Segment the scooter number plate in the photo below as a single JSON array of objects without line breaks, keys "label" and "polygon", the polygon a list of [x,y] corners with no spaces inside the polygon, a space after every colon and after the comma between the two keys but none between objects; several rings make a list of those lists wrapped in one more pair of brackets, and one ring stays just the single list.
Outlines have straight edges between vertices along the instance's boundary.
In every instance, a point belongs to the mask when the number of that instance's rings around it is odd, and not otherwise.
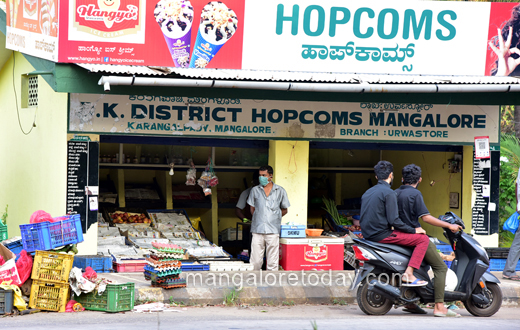
[{"label": "scooter number plate", "polygon": [[354,268],[357,268],[355,254],[349,251],[345,251],[344,255],[344,259],[348,264]]}]

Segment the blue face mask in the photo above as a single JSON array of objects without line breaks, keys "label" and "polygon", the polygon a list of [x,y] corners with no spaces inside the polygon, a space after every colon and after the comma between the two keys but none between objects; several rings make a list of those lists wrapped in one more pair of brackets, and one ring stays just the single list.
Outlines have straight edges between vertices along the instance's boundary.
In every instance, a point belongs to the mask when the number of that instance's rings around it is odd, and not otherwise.
[{"label": "blue face mask", "polygon": [[260,176],[259,179],[259,183],[263,186],[265,187],[269,182],[267,177]]}]

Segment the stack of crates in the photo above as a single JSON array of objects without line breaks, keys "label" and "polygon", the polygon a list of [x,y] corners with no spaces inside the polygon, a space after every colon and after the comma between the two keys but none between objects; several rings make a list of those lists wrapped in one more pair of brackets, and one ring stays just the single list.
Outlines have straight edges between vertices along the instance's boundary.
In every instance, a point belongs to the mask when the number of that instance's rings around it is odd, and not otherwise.
[{"label": "stack of crates", "polygon": [[51,251],[36,251],[31,277],[33,281],[32,284],[29,305],[30,308],[61,312],[65,312],[66,305],[69,299],[69,285],[68,278],[73,265],[74,255],[60,253],[56,253]]},{"label": "stack of crates", "polygon": [[[485,248],[486,251],[490,260],[490,266],[487,271],[503,271],[505,267],[507,259],[509,252],[509,248]],[[519,260],[515,268],[515,271],[520,271],[520,262]]]}]

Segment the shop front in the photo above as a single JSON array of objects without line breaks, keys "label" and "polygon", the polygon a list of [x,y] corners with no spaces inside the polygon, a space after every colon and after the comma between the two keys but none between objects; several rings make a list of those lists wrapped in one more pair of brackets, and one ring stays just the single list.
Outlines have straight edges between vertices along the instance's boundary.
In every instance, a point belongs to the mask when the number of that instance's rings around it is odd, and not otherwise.
[{"label": "shop front", "polygon": [[[381,159],[394,163],[396,177],[394,188],[399,186],[401,168],[412,162],[423,169],[423,183],[419,188],[431,213],[436,216],[451,210],[473,225],[468,231],[485,234],[484,244],[497,245],[497,212],[488,207],[481,209],[474,202],[487,197],[488,206],[496,202],[498,181],[488,176],[489,195],[474,188],[474,137],[487,135],[493,149],[499,143],[499,106],[486,106],[392,103],[266,100],[138,95],[72,94],[69,98],[69,135],[74,138],[96,135],[94,140],[99,140],[99,201],[101,206],[153,209],[186,209],[191,219],[200,219],[201,227],[212,241],[221,243],[236,254],[244,246],[240,243],[243,225],[235,215],[235,205],[241,191],[251,186],[253,172],[266,163],[274,167],[274,182],[287,189],[291,204],[288,215],[283,218],[283,222],[321,228],[324,224],[323,198],[331,198],[341,208],[358,211],[361,194],[376,182],[372,167]],[[218,177],[218,184],[205,194],[202,187],[187,183],[188,170],[193,166],[196,170],[196,179],[200,178],[209,163]],[[429,234],[443,240],[441,229],[424,225]],[[496,161],[495,151],[491,163]]]},{"label": "shop front", "polygon": [[[499,105],[516,103],[520,89],[517,78],[487,76],[494,62],[486,42],[495,35],[486,28],[500,24],[509,15],[513,5],[453,4],[443,2],[398,4],[391,9],[376,1],[346,8],[341,1],[321,6],[303,6],[294,1],[233,1],[226,4],[235,14],[230,21],[237,32],[215,48],[203,67],[180,67],[176,51],[190,51],[186,44],[190,40],[192,53],[203,54],[196,28],[174,47],[152,14],[157,3],[137,1],[131,14],[137,19],[110,22],[88,19],[77,5],[62,1],[55,16],[64,32],[28,31],[23,16],[10,8],[0,12],[7,47],[1,49],[0,94],[10,110],[1,129],[7,143],[3,154],[16,153],[18,160],[2,164],[9,189],[0,194],[21,217],[8,228],[13,233],[34,210],[48,208],[51,213],[81,213],[85,234],[84,253],[96,253],[98,217],[104,208],[164,209],[184,209],[213,242],[226,242],[232,249],[243,226],[236,221],[235,208],[238,193],[250,186],[255,170],[266,163],[274,167],[274,181],[286,189],[292,205],[282,222],[323,227],[323,196],[349,211],[359,209],[359,198],[375,181],[372,168],[381,158],[394,163],[397,189],[402,167],[413,162],[423,169],[423,182],[419,188],[431,213],[436,216],[451,210],[460,215],[484,246],[498,246],[498,187]],[[218,178],[218,185],[203,188],[186,178],[193,163],[196,181],[210,166]],[[474,157],[475,137],[489,137],[491,159],[479,160]],[[36,82],[37,106],[25,102],[28,93],[16,93],[21,85],[28,92],[28,81]],[[464,61],[454,61],[452,53],[470,48],[482,50]],[[192,1],[197,16],[208,2]],[[430,235],[442,238],[441,230],[424,225]],[[18,185],[32,188],[26,193],[14,193]],[[35,168],[29,159],[47,160]],[[478,24],[479,29],[468,29],[480,20],[490,24]],[[12,172],[21,183],[13,183]],[[491,10],[502,15],[490,17]],[[134,67],[114,64],[140,64]]]}]

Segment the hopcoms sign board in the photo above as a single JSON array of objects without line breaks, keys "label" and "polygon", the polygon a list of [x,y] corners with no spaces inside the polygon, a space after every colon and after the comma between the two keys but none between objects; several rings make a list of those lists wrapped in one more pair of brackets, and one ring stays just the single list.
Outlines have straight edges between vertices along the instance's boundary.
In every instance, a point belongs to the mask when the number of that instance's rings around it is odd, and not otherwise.
[{"label": "hopcoms sign board", "polygon": [[71,94],[69,108],[69,133],[78,133],[152,135],[177,136],[222,137],[277,139],[285,138],[310,140],[314,139],[398,142],[447,143],[474,144],[474,136],[490,136],[490,143],[498,143],[499,121],[499,108],[495,106],[476,106],[421,104],[317,102],[282,101],[162,96],[87,94]]},{"label": "hopcoms sign board", "polygon": [[[288,0],[133,0],[7,0],[7,48],[58,62],[79,63],[118,64],[173,67],[334,72],[453,75],[513,75],[514,68],[499,68],[497,53],[510,57],[505,48],[514,48],[520,42],[516,36],[509,42],[501,46],[497,35],[503,35],[506,42],[510,24],[517,30],[518,3],[461,2],[443,1],[397,1],[375,0],[357,1],[331,0],[319,2]],[[495,44],[496,50],[489,46],[490,40]]]}]

